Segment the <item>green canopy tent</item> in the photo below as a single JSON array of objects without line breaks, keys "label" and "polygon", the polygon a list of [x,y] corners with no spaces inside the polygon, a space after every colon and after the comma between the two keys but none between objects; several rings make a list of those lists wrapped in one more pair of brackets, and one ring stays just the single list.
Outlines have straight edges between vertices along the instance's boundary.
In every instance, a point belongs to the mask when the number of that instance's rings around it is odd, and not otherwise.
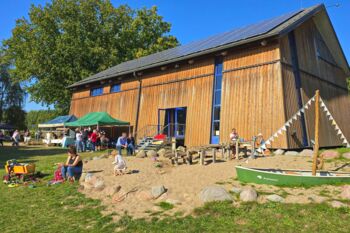
[{"label": "green canopy tent", "polygon": [[130,125],[130,123],[116,119],[110,116],[108,113],[104,112],[91,112],[73,122],[69,122],[65,123],[65,126],[70,127],[74,127],[93,126],[98,126],[96,127],[103,126],[126,126]]}]

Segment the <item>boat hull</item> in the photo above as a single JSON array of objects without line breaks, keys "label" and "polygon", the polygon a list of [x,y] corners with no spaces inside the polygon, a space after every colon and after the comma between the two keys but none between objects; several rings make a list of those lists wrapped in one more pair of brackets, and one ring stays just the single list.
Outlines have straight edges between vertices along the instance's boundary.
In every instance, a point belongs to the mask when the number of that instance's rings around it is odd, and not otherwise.
[{"label": "boat hull", "polygon": [[329,184],[343,184],[350,183],[350,173],[339,173],[324,171],[317,173],[317,176],[312,176],[310,171],[287,170],[247,168],[239,166],[236,166],[237,177],[239,181],[247,183],[266,184],[280,186],[311,186]]}]

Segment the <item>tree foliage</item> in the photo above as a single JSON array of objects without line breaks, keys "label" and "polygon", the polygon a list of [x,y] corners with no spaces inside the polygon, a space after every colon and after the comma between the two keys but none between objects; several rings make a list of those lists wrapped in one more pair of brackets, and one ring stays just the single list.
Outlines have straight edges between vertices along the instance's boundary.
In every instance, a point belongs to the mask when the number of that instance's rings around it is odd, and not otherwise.
[{"label": "tree foliage", "polygon": [[36,129],[38,125],[38,124],[46,122],[60,115],[58,111],[52,110],[32,110],[27,113],[26,116],[25,122],[28,129]]},{"label": "tree foliage", "polygon": [[4,60],[4,53],[0,49],[0,122],[8,123],[13,125],[20,129],[24,129],[24,121],[25,113],[22,108],[23,107],[25,94],[21,86],[18,82],[14,82],[11,74],[10,73],[10,69],[11,65]]},{"label": "tree foliage", "polygon": [[139,9],[135,10],[126,5],[114,7],[109,0],[52,0],[52,2],[42,6],[31,6],[28,19],[24,18],[18,19],[11,38],[4,42],[9,58],[14,62],[17,81],[25,81],[27,85],[26,89],[34,101],[46,104],[53,104],[57,108],[68,112],[71,94],[65,87],[89,76],[125,61],[176,46],[178,42],[174,36],[169,35],[171,25],[158,15],[156,7]]}]

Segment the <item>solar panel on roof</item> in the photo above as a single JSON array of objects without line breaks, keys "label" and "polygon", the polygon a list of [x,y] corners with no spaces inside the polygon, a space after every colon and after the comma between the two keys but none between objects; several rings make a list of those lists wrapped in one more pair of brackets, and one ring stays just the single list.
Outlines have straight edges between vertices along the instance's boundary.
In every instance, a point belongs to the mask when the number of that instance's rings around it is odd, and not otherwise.
[{"label": "solar panel on roof", "polygon": [[91,76],[72,85],[73,86],[99,80],[111,76],[116,76],[119,74],[140,69],[159,63],[169,61],[208,50],[250,38],[265,34],[292,17],[301,12],[301,10],[293,12],[254,24],[215,35],[202,40],[196,41],[191,43],[166,50],[153,54],[119,64],[106,70]]}]

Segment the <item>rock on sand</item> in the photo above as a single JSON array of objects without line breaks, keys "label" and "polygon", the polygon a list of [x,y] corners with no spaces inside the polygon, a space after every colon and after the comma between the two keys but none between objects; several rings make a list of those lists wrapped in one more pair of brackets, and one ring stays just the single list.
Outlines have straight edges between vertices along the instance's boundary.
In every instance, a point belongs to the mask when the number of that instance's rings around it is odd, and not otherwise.
[{"label": "rock on sand", "polygon": [[272,202],[284,202],[284,198],[276,194],[271,194],[273,195],[269,195],[265,198],[268,200]]},{"label": "rock on sand", "polygon": [[246,188],[244,188],[240,194],[240,200],[244,202],[252,202],[256,201],[258,196],[256,190],[254,188],[250,187]]},{"label": "rock on sand", "polygon": [[153,198],[155,198],[155,199],[159,197],[164,193],[166,192],[166,190],[164,186],[162,185],[158,185],[160,186],[153,186],[151,190],[151,195],[152,193]]},{"label": "rock on sand", "polygon": [[323,152],[322,152],[320,156],[327,160],[330,159],[332,159],[339,158],[340,154],[339,156],[339,152],[332,150],[327,150]]},{"label": "rock on sand", "polygon": [[201,191],[199,196],[201,201],[203,202],[218,201],[224,201],[226,200],[231,201],[233,200],[231,195],[222,187],[218,186],[210,186],[206,187]]},{"label": "rock on sand", "polygon": [[350,185],[346,185],[342,187],[342,191],[341,194],[340,193],[341,198],[345,199],[350,200]]},{"label": "rock on sand", "polygon": [[275,151],[272,153],[275,155],[283,155],[285,151],[281,149],[279,149]]},{"label": "rock on sand", "polygon": [[299,155],[299,153],[295,151],[288,151],[283,155],[290,156],[295,156]]},{"label": "rock on sand", "polygon": [[141,151],[137,152],[136,157],[139,158],[145,158],[146,156],[146,154],[144,150],[139,150]]},{"label": "rock on sand", "polygon": [[148,150],[146,154],[148,158],[149,157],[152,158],[153,157],[157,157],[157,152],[153,150],[149,150],[149,152]]},{"label": "rock on sand", "polygon": [[346,159],[350,159],[350,152],[346,152],[348,153],[345,153],[341,156]]},{"label": "rock on sand", "polygon": [[308,149],[304,149],[303,151],[299,153],[300,156],[311,157],[313,157],[313,152],[314,154],[313,150]]},{"label": "rock on sand", "polygon": [[339,201],[333,200],[335,201],[333,201],[330,203],[333,208],[336,208],[347,207],[347,205]]}]

